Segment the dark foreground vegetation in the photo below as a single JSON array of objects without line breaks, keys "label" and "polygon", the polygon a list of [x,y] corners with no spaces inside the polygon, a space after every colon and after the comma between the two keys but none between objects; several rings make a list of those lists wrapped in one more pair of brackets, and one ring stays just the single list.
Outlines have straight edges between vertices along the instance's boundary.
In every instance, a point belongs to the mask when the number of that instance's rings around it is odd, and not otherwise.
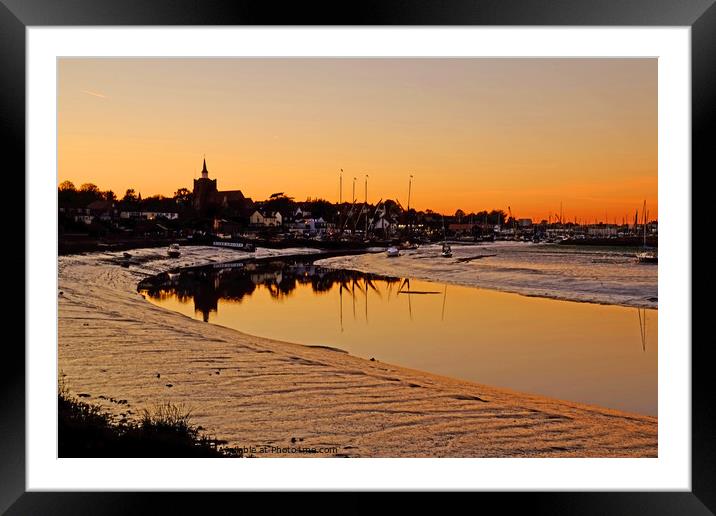
[{"label": "dark foreground vegetation", "polygon": [[99,406],[80,401],[67,393],[65,389],[61,388],[58,397],[58,457],[148,457],[152,458],[165,457],[242,457],[241,450],[223,446],[224,442],[212,439],[200,433],[201,427],[192,426],[190,419],[190,413],[172,404],[159,405],[152,411],[144,411],[138,421],[123,419],[116,422],[114,417]]}]

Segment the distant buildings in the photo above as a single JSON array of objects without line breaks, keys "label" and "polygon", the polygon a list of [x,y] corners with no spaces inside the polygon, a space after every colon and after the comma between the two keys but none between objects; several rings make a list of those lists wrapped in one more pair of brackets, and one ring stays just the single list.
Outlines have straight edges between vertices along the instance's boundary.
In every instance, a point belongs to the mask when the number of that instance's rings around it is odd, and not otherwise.
[{"label": "distant buildings", "polygon": [[217,191],[217,179],[209,179],[205,158],[203,162],[203,167],[200,178],[194,180],[193,193],[193,207],[198,214],[202,216],[222,210],[227,211],[232,211],[236,214],[242,215],[253,203],[251,199],[244,196],[241,190],[237,190]]},{"label": "distant buildings", "polygon": [[163,219],[170,220],[175,220],[179,218],[179,212],[137,211],[120,211],[114,202],[99,200],[91,203],[85,208],[68,208],[60,207],[59,212],[71,217],[74,221],[83,223],[89,225],[95,222],[104,222],[111,223],[120,220],[146,220],[150,221]]},{"label": "distant buildings", "polygon": [[164,218],[169,220],[173,220],[178,219],[179,215],[178,212],[166,212],[144,211],[120,211],[120,219],[135,219],[152,220],[160,218]]},{"label": "distant buildings", "polygon": [[617,237],[619,230],[619,226],[610,224],[598,224],[600,225],[589,226],[587,227],[586,234],[591,237],[607,238],[612,237]]},{"label": "distant buildings", "polygon": [[533,223],[532,219],[530,218],[519,218],[521,219],[517,219],[517,223],[520,228],[525,228],[532,227]]},{"label": "distant buildings", "polygon": [[87,222],[88,218],[85,216],[83,219],[85,223],[89,223],[96,218],[103,221],[110,221],[116,217],[117,211],[113,202],[105,200],[96,200],[87,205],[87,211],[90,216],[89,222]]},{"label": "distant buildings", "polygon": [[476,223],[450,223],[447,225],[447,229],[452,232],[459,232],[468,233],[473,231],[480,226]]}]

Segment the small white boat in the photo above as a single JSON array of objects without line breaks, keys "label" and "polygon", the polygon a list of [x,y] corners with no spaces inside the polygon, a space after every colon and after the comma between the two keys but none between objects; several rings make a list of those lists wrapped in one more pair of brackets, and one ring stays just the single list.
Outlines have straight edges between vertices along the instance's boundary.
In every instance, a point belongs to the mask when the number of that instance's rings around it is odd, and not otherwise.
[{"label": "small white boat", "polygon": [[393,246],[387,249],[386,253],[387,257],[398,257],[400,256],[400,252],[398,248]]},{"label": "small white boat", "polygon": [[173,243],[174,244],[170,244],[169,249],[168,247],[167,253],[170,258],[177,258],[181,255],[180,248],[179,244]]},{"label": "small white boat", "polygon": [[637,260],[642,263],[658,263],[658,256],[656,251],[644,251],[636,254]]}]

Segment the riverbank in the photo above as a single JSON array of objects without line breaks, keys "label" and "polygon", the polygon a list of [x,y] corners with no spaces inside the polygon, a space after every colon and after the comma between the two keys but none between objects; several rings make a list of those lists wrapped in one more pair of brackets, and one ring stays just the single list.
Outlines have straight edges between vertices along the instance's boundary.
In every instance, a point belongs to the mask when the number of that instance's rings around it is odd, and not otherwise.
[{"label": "riverbank", "polygon": [[[160,250],[145,249],[133,252],[139,263],[124,268],[116,263],[121,252],[65,256],[59,258],[59,366],[72,393],[81,394],[115,414],[137,412],[161,403],[183,403],[192,410],[195,423],[232,446],[249,449],[248,455],[275,456],[442,457],[561,457],[654,457],[657,453],[657,419],[500,389],[355,357],[317,343],[315,347],[297,345],[246,335],[230,329],[204,323],[147,303],[135,290],[140,279],[177,267],[223,262],[242,258],[243,253],[224,249],[195,247],[183,248],[182,258],[169,261]],[[258,250],[257,256],[316,252],[310,249]]]},{"label": "riverbank", "polygon": [[[58,252],[60,256],[92,252],[106,252],[127,251],[145,248],[166,248],[173,243],[179,243],[182,247],[204,245],[199,241],[184,237],[146,237],[136,236],[126,237],[110,236],[99,238],[81,234],[75,235],[61,235],[58,240]],[[324,251],[340,252],[351,250],[358,252],[363,251],[372,246],[380,245],[387,246],[388,242],[367,243],[363,241],[350,241],[299,239],[282,239],[246,238],[246,242],[258,247],[275,250],[301,247],[310,248],[317,252]]]},{"label": "riverbank", "polygon": [[442,257],[440,245],[424,245],[415,250],[403,251],[400,257],[387,259],[384,254],[333,257],[317,261],[317,265],[374,274],[414,278],[501,291],[523,295],[569,301],[640,308],[658,308],[658,267],[654,264],[643,264],[636,260],[635,251],[624,248],[601,248],[593,246],[581,247],[504,241],[474,245],[452,244],[453,257],[449,258]]}]

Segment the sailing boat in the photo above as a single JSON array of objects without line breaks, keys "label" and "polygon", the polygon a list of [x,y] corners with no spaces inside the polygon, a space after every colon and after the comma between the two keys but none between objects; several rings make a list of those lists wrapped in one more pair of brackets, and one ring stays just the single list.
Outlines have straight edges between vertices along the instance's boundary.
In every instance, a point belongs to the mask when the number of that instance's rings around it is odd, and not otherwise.
[{"label": "sailing boat", "polygon": [[442,258],[443,257],[452,257],[452,252],[451,248],[449,244],[447,244],[446,237],[445,227],[444,222],[444,216],[442,217],[443,233],[443,237],[444,235],[441,253]]},{"label": "sailing boat", "polygon": [[646,205],[646,201],[644,201],[643,214],[643,251],[636,254],[637,260],[641,263],[658,263],[658,256],[656,250],[647,249],[646,242],[647,222]]}]

